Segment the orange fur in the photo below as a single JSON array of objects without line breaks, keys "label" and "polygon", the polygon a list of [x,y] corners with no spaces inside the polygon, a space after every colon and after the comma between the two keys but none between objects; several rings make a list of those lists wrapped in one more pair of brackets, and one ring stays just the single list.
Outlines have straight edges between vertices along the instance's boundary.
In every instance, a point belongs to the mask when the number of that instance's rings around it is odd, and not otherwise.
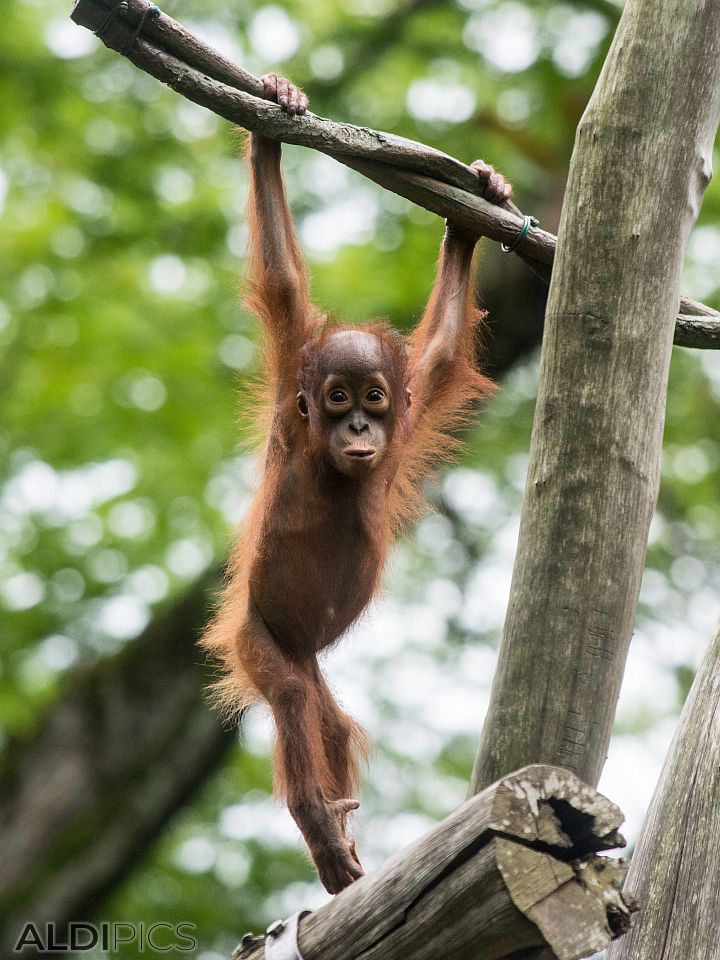
[{"label": "orange fur", "polygon": [[[259,397],[254,406],[263,440],[260,485],[230,558],[226,587],[201,643],[220,668],[213,697],[228,717],[262,696],[270,705],[276,722],[275,789],[287,802],[306,839],[324,883],[334,893],[359,873],[354,847],[345,834],[346,799],[357,789],[360,765],[367,754],[367,739],[358,724],[338,707],[317,663],[317,653],[337,640],[349,624],[360,615],[377,588],[390,539],[423,509],[421,483],[435,463],[449,459],[458,446],[456,431],[468,418],[474,401],[492,391],[492,384],[476,369],[477,332],[484,315],[475,308],[471,278],[473,239],[452,232],[447,234],[431,298],[416,332],[407,340],[380,322],[362,328],[332,325],[310,301],[307,273],[296,238],[279,169],[280,146],[253,136],[249,214],[251,283],[246,301],[262,322],[265,378],[256,381]],[[360,330],[370,333],[391,399],[389,418],[376,428],[387,440],[381,463],[361,479],[334,471],[325,438],[335,428],[317,406],[322,376],[338,332]],[[351,354],[345,362],[348,370],[363,361]],[[295,404],[299,389],[305,409]]]}]

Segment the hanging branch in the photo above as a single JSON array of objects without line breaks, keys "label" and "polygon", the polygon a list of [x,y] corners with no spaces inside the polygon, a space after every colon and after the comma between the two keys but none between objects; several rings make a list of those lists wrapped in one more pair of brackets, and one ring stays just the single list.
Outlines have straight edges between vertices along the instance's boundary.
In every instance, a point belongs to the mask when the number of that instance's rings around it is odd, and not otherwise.
[{"label": "hanging branch", "polygon": [[[522,215],[512,202],[501,208],[477,196],[478,178],[467,165],[442,152],[406,138],[308,114],[300,119],[289,117],[279,106],[263,99],[262,81],[232,62],[146,0],[77,0],[71,19],[96,33],[106,46],[127,57],[133,64],[188,98],[229,121],[273,139],[315,149],[330,156],[391,191],[497,242],[513,244],[524,224]],[[720,350],[720,312],[682,296],[674,337],[675,345]],[[515,252],[548,283],[555,254],[556,236],[538,228],[531,230]]]}]

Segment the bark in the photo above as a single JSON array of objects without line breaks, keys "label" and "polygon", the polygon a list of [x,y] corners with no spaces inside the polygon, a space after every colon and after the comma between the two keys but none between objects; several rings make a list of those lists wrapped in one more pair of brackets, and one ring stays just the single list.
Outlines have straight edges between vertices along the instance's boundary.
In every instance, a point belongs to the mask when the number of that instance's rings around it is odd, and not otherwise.
[{"label": "bark", "polygon": [[720,349],[720,322],[714,316],[692,316],[680,313],[676,321],[673,344],[681,346],[705,349]]},{"label": "bark", "polygon": [[577,132],[547,310],[539,389],[518,548],[499,662],[473,778],[474,791],[528,761],[562,764],[595,785],[605,759],[635,613],[649,526],[657,498],[665,400],[683,254],[709,178],[713,143],[720,115],[720,23],[716,3],[706,0],[628,0],[600,79]]},{"label": "bark", "polygon": [[686,703],[647,816],[627,880],[627,888],[642,897],[643,908],[636,927],[621,948],[609,951],[608,960],[673,960],[679,957],[711,960],[716,957],[720,940],[720,873],[717,866],[720,852],[720,647],[720,627],[697,674]]},{"label": "bark", "polygon": [[[411,957],[415,960],[495,960],[525,957],[572,960],[603,949],[611,939],[625,933],[635,902],[618,893],[625,870],[622,862],[598,856],[596,852],[625,844],[618,830],[623,818],[618,808],[568,772],[557,768],[530,765],[468,801],[422,839],[300,921],[298,944],[304,960],[388,960]],[[264,939],[247,934],[234,956],[238,960],[260,960],[265,954]]]},{"label": "bark", "polygon": [[[288,117],[278,106],[260,98],[263,91],[260,80],[221,55],[165,14],[149,15],[152,6],[145,0],[127,0],[127,11],[113,14],[118,4],[97,0],[77,0],[71,18],[77,23],[97,32],[106,46],[124,54],[134,64],[194,102],[247,129],[284,142],[306,146],[324,152],[390,190],[446,218],[451,218],[472,231],[501,243],[512,243],[523,223],[519,209],[510,203],[507,208],[494,205],[477,196],[478,179],[466,164],[426,145],[395,135],[349,124],[338,123],[310,114],[300,119]],[[516,254],[548,281],[555,253],[556,237],[542,229],[534,229],[522,242]],[[703,306],[708,319],[692,334],[692,346],[715,348],[720,344],[720,314]],[[684,297],[680,311],[690,317],[695,311],[685,308]]]},{"label": "bark", "polygon": [[9,956],[18,933],[29,919],[40,925],[52,921],[60,928],[70,920],[87,920],[102,896],[122,880],[170,818],[221,763],[237,735],[222,728],[204,701],[203,689],[209,680],[195,642],[206,618],[208,579],[202,580],[174,606],[160,615],[145,632],[118,655],[71,677],[68,686],[29,742],[12,744],[3,763],[0,798],[0,849],[2,853],[0,888],[0,955]]}]

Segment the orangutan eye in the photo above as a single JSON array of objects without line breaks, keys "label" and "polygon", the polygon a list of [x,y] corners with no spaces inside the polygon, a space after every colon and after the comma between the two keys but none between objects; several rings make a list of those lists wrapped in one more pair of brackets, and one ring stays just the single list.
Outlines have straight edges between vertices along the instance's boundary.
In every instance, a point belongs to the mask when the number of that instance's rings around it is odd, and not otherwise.
[{"label": "orangutan eye", "polygon": [[343,390],[339,389],[335,389],[330,392],[329,397],[330,402],[336,404],[345,404],[348,400],[348,396]]},{"label": "orangutan eye", "polygon": [[366,395],[366,400],[371,403],[381,403],[385,399],[385,395],[382,390],[376,388],[372,388]]}]

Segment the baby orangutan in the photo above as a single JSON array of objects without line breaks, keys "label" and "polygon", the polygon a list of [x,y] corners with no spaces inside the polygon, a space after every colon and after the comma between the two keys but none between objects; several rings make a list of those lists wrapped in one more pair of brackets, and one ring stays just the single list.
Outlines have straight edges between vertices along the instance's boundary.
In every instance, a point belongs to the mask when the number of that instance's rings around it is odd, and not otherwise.
[{"label": "baby orangutan", "polygon": [[[484,315],[475,308],[471,275],[476,237],[448,223],[435,283],[421,322],[408,340],[383,323],[354,326],[330,326],[310,302],[307,276],[285,196],[280,169],[281,144],[254,134],[250,144],[251,187],[249,204],[251,284],[249,304],[263,323],[269,388],[262,481],[233,555],[222,603],[202,643],[225,667],[217,697],[233,713],[261,696],[269,704],[276,724],[275,783],[303,835],[326,890],[335,894],[364,874],[346,825],[347,814],[357,808],[358,760],[365,752],[364,732],[337,704],[318,664],[318,653],[338,640],[366,607],[376,591],[392,534],[423,505],[418,486],[432,464],[447,457],[453,446],[452,432],[466,417],[472,401],[489,393],[493,385],[476,370],[476,331]],[[267,98],[276,101],[290,115],[301,117],[308,107],[305,95],[289,81],[270,75],[263,79]],[[481,160],[473,164],[486,199],[501,204],[510,194],[509,184]]]}]

